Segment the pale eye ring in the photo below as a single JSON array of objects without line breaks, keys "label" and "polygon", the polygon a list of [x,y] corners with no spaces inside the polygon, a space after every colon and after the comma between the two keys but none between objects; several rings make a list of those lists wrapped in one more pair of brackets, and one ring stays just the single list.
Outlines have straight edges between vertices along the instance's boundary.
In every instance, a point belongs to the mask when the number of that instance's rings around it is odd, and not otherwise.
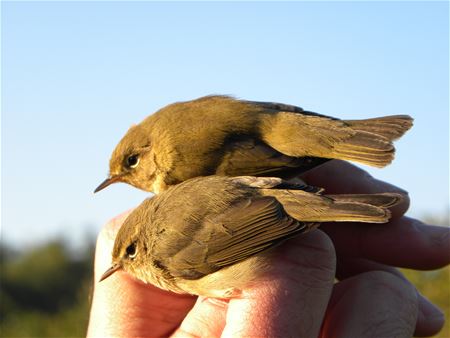
[{"label": "pale eye ring", "polygon": [[130,168],[136,168],[139,163],[139,155],[135,154],[128,156],[126,160],[127,166]]},{"label": "pale eye ring", "polygon": [[136,257],[137,252],[136,247],[136,243],[134,242],[127,247],[126,252],[128,258],[132,259]]}]

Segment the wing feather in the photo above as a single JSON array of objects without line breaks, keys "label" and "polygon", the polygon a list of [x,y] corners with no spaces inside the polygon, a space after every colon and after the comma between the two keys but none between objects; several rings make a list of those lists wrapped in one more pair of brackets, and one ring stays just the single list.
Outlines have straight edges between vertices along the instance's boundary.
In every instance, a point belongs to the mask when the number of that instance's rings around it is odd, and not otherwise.
[{"label": "wing feather", "polygon": [[314,167],[327,161],[327,159],[308,157],[293,157],[285,155],[262,142],[251,138],[247,138],[231,142],[227,142],[227,147],[224,151],[224,155],[221,158],[215,173],[219,175],[232,176],[244,175],[255,176],[270,176],[289,177],[306,171]]},{"label": "wing feather", "polygon": [[247,198],[230,207],[225,213],[204,220],[200,231],[195,237],[204,238],[208,245],[201,243],[193,242],[172,257],[168,262],[166,268],[172,276],[193,279],[199,278],[207,274],[218,270],[223,267],[236,263],[277,244],[281,241],[304,231],[308,228],[305,224],[294,219],[287,214],[280,203],[273,197],[267,196],[263,197],[253,197]]}]

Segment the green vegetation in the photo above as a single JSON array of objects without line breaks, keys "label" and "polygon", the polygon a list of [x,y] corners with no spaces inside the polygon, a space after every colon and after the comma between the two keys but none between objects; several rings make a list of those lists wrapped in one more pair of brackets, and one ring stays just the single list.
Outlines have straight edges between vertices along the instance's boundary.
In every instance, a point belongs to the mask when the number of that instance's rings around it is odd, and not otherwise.
[{"label": "green vegetation", "polygon": [[20,255],[3,246],[0,250],[1,267],[0,302],[0,336],[5,337],[85,337],[88,319],[89,303],[93,266],[93,244],[79,257],[69,253],[66,245],[61,241],[56,241],[45,245],[38,247]]},{"label": "green vegetation", "polygon": [[450,266],[442,269],[431,271],[419,271],[402,269],[402,271],[406,276],[417,288],[421,293],[439,307],[445,313],[445,317],[447,321],[443,329],[434,337],[446,338],[450,338],[450,325],[448,321],[450,320]]},{"label": "green vegetation", "polygon": [[[405,275],[417,288],[421,293],[439,307],[444,312],[446,320],[444,328],[436,335],[433,337],[445,338],[449,338],[450,336],[450,265],[442,269],[431,271],[419,271],[404,269],[401,270]],[[432,216],[427,216],[423,219],[425,223],[445,226],[449,226],[450,222],[450,210],[440,217]]]}]

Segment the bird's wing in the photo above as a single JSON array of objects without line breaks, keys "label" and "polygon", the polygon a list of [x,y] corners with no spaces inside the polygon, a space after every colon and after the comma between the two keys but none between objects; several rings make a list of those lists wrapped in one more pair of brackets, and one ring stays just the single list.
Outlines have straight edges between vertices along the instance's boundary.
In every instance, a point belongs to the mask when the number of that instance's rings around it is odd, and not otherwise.
[{"label": "bird's wing", "polygon": [[402,136],[412,125],[412,119],[408,116],[388,116],[364,120],[340,120],[306,114],[287,112],[279,112],[271,122],[266,124],[264,133],[266,142],[272,147],[286,155],[294,157],[302,157],[306,156],[354,161],[377,167],[384,167],[394,159],[395,148],[392,142]]},{"label": "bird's wing", "polygon": [[273,176],[290,177],[299,174],[327,161],[327,159],[308,157],[297,158],[288,156],[281,153],[264,143],[251,138],[247,138],[228,143],[226,148],[215,173],[219,175],[234,176],[240,175],[259,176]]},{"label": "bird's wing", "polygon": [[292,180],[287,181],[277,177],[265,177],[243,176],[236,176],[236,177],[229,178],[235,183],[250,187],[262,189],[268,189],[275,188],[273,189],[296,190],[300,190],[304,191],[308,193],[320,194],[325,190],[322,188],[308,185],[303,181],[297,178]]},{"label": "bird's wing", "polygon": [[303,113],[304,111],[302,108],[297,106],[280,103],[275,102],[271,102],[253,101],[244,100],[242,101],[252,105],[256,105],[265,109],[270,110],[285,111]]},{"label": "bird's wing", "polygon": [[229,207],[225,213],[204,219],[201,226],[189,244],[180,249],[171,257],[164,260],[164,268],[171,276],[189,279],[196,279],[230,265],[238,262],[277,244],[281,241],[304,231],[308,228],[308,224],[300,222],[290,217],[284,210],[281,204],[274,197],[250,197],[242,200],[236,204]]},{"label": "bird's wing", "polygon": [[302,108],[297,106],[280,103],[274,102],[249,101],[242,101],[249,103],[249,104],[258,106],[266,110],[271,110],[281,112],[286,112],[299,113],[303,115],[308,115],[312,116],[325,117],[330,119],[337,120],[336,118],[325,115],[310,111],[307,111]]}]

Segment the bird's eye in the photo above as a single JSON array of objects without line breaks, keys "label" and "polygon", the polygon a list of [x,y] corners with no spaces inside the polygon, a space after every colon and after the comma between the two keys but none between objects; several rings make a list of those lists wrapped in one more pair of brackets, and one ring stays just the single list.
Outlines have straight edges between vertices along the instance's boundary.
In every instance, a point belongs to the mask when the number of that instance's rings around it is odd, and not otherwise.
[{"label": "bird's eye", "polygon": [[137,154],[133,154],[133,155],[128,156],[126,160],[126,163],[129,168],[134,168],[138,165],[139,161],[139,156]]},{"label": "bird's eye", "polygon": [[135,258],[137,253],[136,247],[136,243],[134,241],[132,244],[127,247],[126,252],[127,257],[131,259]]}]

